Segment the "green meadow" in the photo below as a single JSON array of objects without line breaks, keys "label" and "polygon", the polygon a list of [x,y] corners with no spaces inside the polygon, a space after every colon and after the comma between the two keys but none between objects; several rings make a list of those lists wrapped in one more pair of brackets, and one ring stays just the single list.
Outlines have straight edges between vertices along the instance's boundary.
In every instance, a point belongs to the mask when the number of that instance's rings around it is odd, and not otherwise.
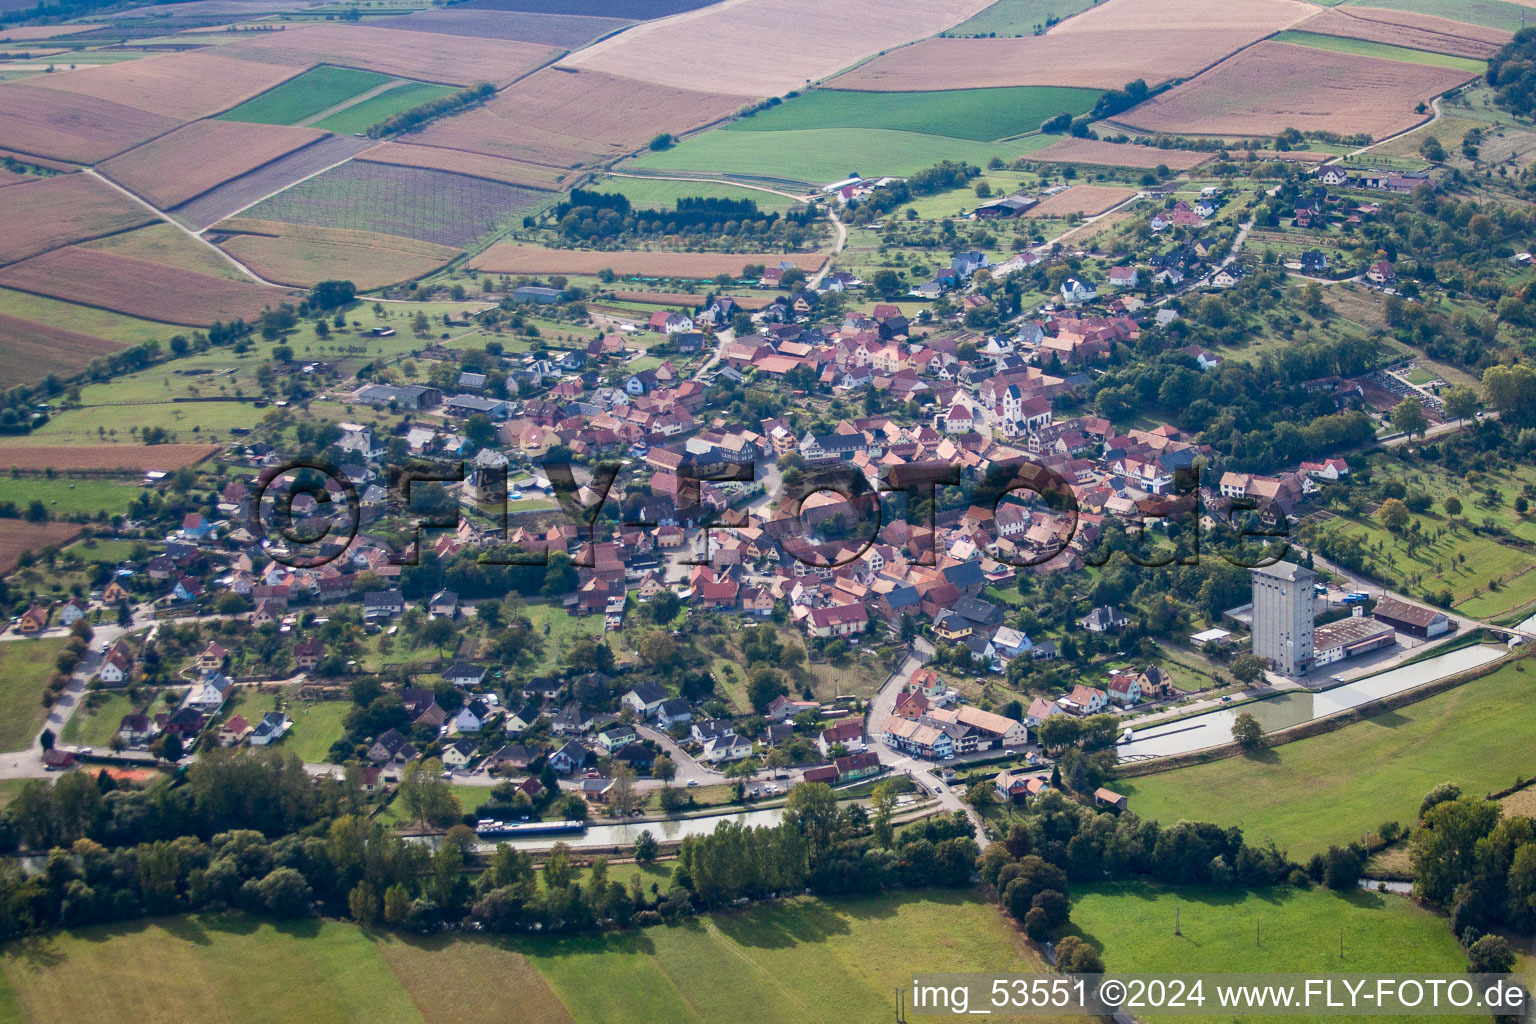
[{"label": "green meadow", "polygon": [[1296,44],[1335,52],[1450,68],[1480,75],[1487,68],[1485,61],[1359,39],[1292,30],[1280,32],[1273,37],[1274,41]]},{"label": "green meadow", "polygon": [[889,129],[984,142],[1036,131],[1044,120],[1063,112],[1076,116],[1089,110],[1100,96],[1100,90],[1056,87],[1008,87],[998,88],[913,92],[870,92],[817,89],[726,126],[725,131],[776,131],[835,128]]},{"label": "green meadow", "polygon": [[1183,818],[1241,827],[1251,843],[1273,840],[1294,859],[1303,859],[1331,844],[1344,844],[1390,820],[1411,826],[1423,795],[1440,782],[1455,782],[1464,792],[1479,795],[1507,787],[1532,770],[1530,737],[1536,729],[1536,707],[1530,702],[1536,667],[1519,660],[1484,677],[1403,708],[1328,733],[1275,746],[1251,754],[1112,783],[1138,815],[1170,824]]},{"label": "green meadow", "polygon": [[945,160],[964,161],[983,167],[995,156],[1009,161],[1057,140],[1053,137],[1035,137],[1017,142],[985,143],[908,131],[874,128],[811,128],[780,131],[715,130],[690,139],[671,149],[647,154],[634,161],[635,168],[653,171],[717,174],[808,184],[825,184],[858,173],[864,176],[909,175]]},{"label": "green meadow", "polygon": [[390,76],[368,71],[322,65],[309,70],[243,103],[219,116],[223,120],[282,125],[295,124],[394,80]]},{"label": "green meadow", "polygon": [[[0,1021],[83,1024],[155,1024],[247,1020],[278,1024],[434,1024],[484,1017],[490,1007],[507,1007],[518,1024],[697,1024],[762,1020],[803,1024],[836,1020],[850,1024],[885,1024],[894,1010],[893,989],[910,983],[911,970],[1033,973],[1042,967],[1022,936],[994,906],[960,891],[830,900],[801,899],[624,933],[504,939],[446,934],[427,938],[370,933],[349,924],[317,920],[277,923],[235,915],[201,915],[91,928],[11,943],[0,958]],[[619,865],[609,877],[625,882],[632,871]]]}]

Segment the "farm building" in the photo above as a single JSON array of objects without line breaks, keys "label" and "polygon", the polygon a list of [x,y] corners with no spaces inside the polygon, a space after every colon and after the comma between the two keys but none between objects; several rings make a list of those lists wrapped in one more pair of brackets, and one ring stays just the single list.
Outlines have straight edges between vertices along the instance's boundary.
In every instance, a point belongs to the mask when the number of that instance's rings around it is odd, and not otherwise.
[{"label": "farm building", "polygon": [[1383,597],[1376,607],[1373,614],[1377,620],[1411,636],[1427,639],[1441,635],[1453,629],[1456,623],[1445,614],[1433,609],[1411,605],[1389,597]]},{"label": "farm building", "polygon": [[1390,625],[1357,616],[1317,626],[1314,632],[1314,665],[1318,667],[1395,645],[1395,631]]}]

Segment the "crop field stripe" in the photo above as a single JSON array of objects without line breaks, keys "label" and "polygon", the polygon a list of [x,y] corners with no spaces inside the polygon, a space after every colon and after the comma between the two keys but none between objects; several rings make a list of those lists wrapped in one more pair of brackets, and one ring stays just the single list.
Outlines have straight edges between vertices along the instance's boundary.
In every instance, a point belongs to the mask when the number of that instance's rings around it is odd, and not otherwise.
[{"label": "crop field stripe", "polygon": [[457,90],[452,87],[416,82],[401,82],[386,89],[358,97],[356,101],[322,119],[312,122],[315,127],[345,134],[365,134],[368,129],[394,115],[439,98],[454,94]]},{"label": "crop field stripe", "polygon": [[1289,30],[1277,34],[1271,39],[1276,42],[1289,43],[1335,52],[1415,63],[1466,71],[1481,75],[1487,68],[1486,61],[1415,49],[1350,37],[1321,34],[1296,30]]},{"label": "crop field stripe", "polygon": [[1346,0],[1344,6],[1367,6],[1435,16],[1511,32],[1515,32],[1532,20],[1532,8],[1497,0]]},{"label": "crop field stripe", "polygon": [[986,143],[891,129],[855,128],[851,129],[799,129],[777,132],[713,131],[688,139],[671,150],[643,155],[633,166],[650,172],[731,175],[810,185],[840,180],[855,166],[864,175],[908,175],[944,159],[963,160],[984,167],[993,155],[1009,160],[1056,141],[1048,136],[1035,145],[1035,137],[1019,142]]},{"label": "crop field stripe", "polygon": [[966,21],[941,34],[956,37],[983,35],[1011,36],[1016,35],[1033,35],[1036,25],[1043,27],[1047,18],[1055,18],[1059,22],[1094,7],[1098,0],[998,0],[990,6]]},{"label": "crop field stripe", "polygon": [[827,128],[869,128],[898,130],[984,142],[1013,137],[1036,131],[1044,120],[1063,112],[1076,116],[1089,111],[1101,94],[1101,90],[1064,87],[1004,86],[992,88],[914,92],[884,92],[845,90],[814,90],[772,108],[732,122],[725,130],[764,131]]},{"label": "crop field stripe", "polygon": [[320,64],[219,115],[219,119],[271,124],[293,124],[330,109],[345,101],[392,81],[391,76],[377,72]]}]

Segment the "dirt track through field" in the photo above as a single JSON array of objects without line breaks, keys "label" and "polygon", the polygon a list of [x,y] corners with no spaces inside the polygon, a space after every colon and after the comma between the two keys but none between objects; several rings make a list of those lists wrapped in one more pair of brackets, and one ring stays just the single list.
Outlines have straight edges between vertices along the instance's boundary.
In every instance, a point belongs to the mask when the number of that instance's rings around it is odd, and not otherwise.
[{"label": "dirt track through field", "polygon": [[243,264],[176,220],[172,217],[102,176],[93,169],[82,172],[91,175],[134,201],[153,213],[157,217],[170,224],[202,245],[217,253],[221,258],[235,267],[246,277],[255,283],[280,287],[274,282],[265,280]]}]

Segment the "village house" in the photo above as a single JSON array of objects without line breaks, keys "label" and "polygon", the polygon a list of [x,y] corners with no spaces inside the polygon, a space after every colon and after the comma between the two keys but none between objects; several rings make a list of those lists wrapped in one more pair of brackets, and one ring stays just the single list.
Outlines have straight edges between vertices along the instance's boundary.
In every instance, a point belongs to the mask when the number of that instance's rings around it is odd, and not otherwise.
[{"label": "village house", "polygon": [[817,740],[817,746],[824,758],[829,758],[833,747],[840,745],[848,752],[862,751],[865,746],[863,736],[863,723],[861,718],[852,717],[839,720],[822,730]]},{"label": "village house", "polygon": [[274,711],[266,713],[249,734],[248,741],[251,746],[257,747],[269,745],[282,737],[292,725],[292,720],[282,713]]}]

